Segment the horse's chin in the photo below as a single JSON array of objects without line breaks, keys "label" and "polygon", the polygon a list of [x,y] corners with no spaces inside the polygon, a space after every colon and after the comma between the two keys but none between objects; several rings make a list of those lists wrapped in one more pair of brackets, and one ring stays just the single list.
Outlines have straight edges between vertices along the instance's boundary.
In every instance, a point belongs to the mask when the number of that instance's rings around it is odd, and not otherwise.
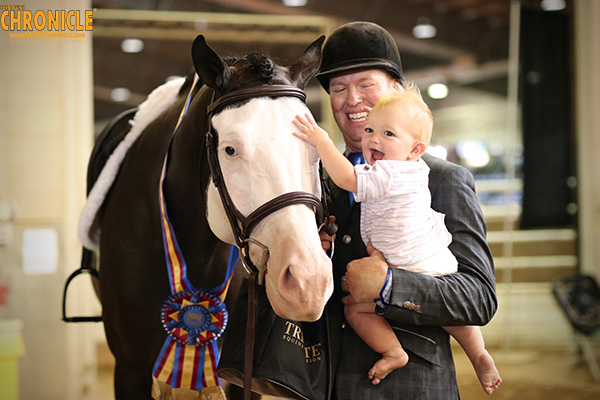
[{"label": "horse's chin", "polygon": [[333,290],[333,285],[328,285],[327,289],[298,293],[297,291],[293,291],[286,294],[282,292],[286,289],[281,286],[280,279],[276,279],[276,274],[267,274],[265,278],[265,284],[268,299],[274,311],[279,317],[290,320],[312,322],[318,320],[322,315],[326,304]]},{"label": "horse's chin", "polygon": [[325,304],[321,308],[316,310],[314,309],[309,310],[298,303],[293,304],[284,300],[278,295],[269,294],[269,290],[267,285],[267,296],[274,312],[280,317],[284,319],[295,321],[313,322],[317,320],[322,316]]}]

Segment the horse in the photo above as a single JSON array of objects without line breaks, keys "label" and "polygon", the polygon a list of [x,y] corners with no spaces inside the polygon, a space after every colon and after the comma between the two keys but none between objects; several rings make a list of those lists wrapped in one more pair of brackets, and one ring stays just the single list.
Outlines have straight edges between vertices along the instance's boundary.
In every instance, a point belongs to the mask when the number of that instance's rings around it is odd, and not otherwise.
[{"label": "horse", "polygon": [[[288,67],[281,66],[266,56],[255,53],[227,62],[216,53],[201,34],[192,43],[192,58],[198,82],[195,86],[190,76],[183,83],[172,105],[153,118],[125,155],[117,175],[98,213],[99,239],[99,292],[106,338],[115,359],[114,386],[116,399],[151,398],[152,367],[167,335],[159,317],[164,301],[171,295],[169,279],[166,270],[158,188],[162,184],[168,215],[187,266],[187,276],[197,287],[214,288],[223,282],[231,245],[237,245],[246,263],[254,266],[265,285],[270,303],[279,316],[292,320],[313,321],[319,318],[333,290],[331,262],[321,247],[315,211],[318,207],[314,199],[321,195],[318,156],[314,148],[294,136],[292,121],[295,115],[310,113],[302,98],[302,90],[320,66],[323,36],[314,41],[297,61]],[[131,129],[121,120],[112,123],[112,129]],[[234,295],[240,279],[234,278],[229,290]],[[187,110],[178,126],[178,118],[187,103]],[[163,164],[168,166],[162,179]]]}]

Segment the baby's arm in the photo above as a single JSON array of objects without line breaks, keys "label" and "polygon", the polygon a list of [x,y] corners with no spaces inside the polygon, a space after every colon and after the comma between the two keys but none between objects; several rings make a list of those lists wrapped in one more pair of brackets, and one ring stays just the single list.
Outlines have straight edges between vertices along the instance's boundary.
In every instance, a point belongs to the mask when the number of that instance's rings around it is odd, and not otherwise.
[{"label": "baby's arm", "polygon": [[336,185],[350,192],[357,193],[357,178],[352,163],[341,153],[338,150],[326,131],[319,127],[308,113],[304,116],[297,115],[293,123],[298,128],[300,132],[292,132],[295,136],[304,140],[315,146],[326,170]]}]

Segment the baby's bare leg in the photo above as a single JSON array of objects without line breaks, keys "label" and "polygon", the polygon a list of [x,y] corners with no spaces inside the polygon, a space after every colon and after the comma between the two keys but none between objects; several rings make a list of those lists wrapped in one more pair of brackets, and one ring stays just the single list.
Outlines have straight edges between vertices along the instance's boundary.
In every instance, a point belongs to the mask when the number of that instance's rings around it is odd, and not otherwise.
[{"label": "baby's bare leg", "polygon": [[347,320],[353,329],[365,343],[375,351],[382,354],[382,358],[376,362],[369,371],[369,377],[375,386],[391,372],[406,365],[409,359],[408,355],[403,349],[395,334],[387,321],[382,317],[374,313],[374,303],[356,303],[354,304],[345,306],[345,315]]},{"label": "baby's bare leg", "polygon": [[474,368],[484,390],[488,395],[498,388],[502,381],[493,359],[486,349],[482,333],[479,327],[475,326],[456,326],[452,327],[444,327],[445,330],[453,336],[462,347],[469,358]]}]

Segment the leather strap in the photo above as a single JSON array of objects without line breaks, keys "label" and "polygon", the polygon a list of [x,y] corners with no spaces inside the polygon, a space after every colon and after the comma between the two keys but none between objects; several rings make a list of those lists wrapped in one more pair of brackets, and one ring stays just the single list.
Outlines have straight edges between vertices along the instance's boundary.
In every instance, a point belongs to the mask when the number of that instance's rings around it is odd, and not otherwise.
[{"label": "leather strap", "polygon": [[264,86],[239,89],[224,95],[214,100],[208,107],[208,112],[211,116],[223,107],[232,103],[259,97],[296,97],[305,102],[306,98],[306,94],[303,90],[296,87],[285,85],[264,85]]},{"label": "leather strap", "polygon": [[243,232],[247,232],[248,237],[256,225],[263,219],[272,213],[288,206],[295,204],[304,204],[315,211],[317,221],[323,221],[323,210],[321,200],[317,197],[307,192],[296,191],[286,193],[275,198],[262,205],[254,211],[243,220]]},{"label": "leather strap", "polygon": [[253,362],[256,318],[256,306],[257,276],[257,272],[254,271],[250,273],[248,284],[248,319],[246,327],[246,337],[244,363],[244,400],[251,400],[252,390]]}]

